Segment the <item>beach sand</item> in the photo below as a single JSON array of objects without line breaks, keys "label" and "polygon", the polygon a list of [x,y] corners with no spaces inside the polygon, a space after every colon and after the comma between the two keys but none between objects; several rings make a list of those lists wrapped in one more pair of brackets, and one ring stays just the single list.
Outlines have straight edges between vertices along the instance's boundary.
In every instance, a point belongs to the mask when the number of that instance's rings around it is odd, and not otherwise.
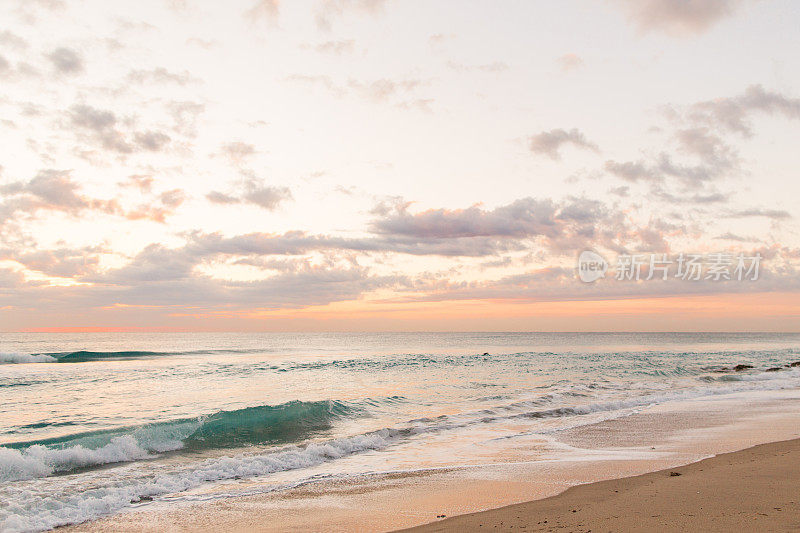
[{"label": "beach sand", "polygon": [[[201,531],[254,532],[306,531],[379,532],[419,526],[418,531],[698,531],[800,531],[800,440],[786,440],[800,437],[800,393],[788,391],[762,398],[747,396],[653,406],[633,415],[555,433],[551,441],[519,440],[519,460],[439,469],[383,473],[317,481],[287,490],[268,491],[267,480],[244,480],[216,489],[226,494],[241,491],[237,497],[204,492],[146,502],[120,514],[63,529],[82,532]],[[535,458],[527,455],[534,449],[539,449]]]},{"label": "beach sand", "polygon": [[446,519],[402,531],[423,533],[477,531],[658,531],[662,532],[681,531],[800,531],[800,439],[760,445],[744,450],[720,455],[684,466],[628,478],[604,481],[573,487],[554,497]]}]

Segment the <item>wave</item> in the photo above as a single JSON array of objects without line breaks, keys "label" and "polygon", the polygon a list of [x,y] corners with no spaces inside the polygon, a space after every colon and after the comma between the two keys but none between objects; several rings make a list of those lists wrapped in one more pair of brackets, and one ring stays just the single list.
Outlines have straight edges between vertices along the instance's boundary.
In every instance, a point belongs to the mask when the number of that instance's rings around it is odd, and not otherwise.
[{"label": "wave", "polygon": [[[394,397],[346,402],[329,400],[305,402],[293,401],[277,405],[262,405],[197,417],[160,422],[140,426],[74,434],[57,438],[15,443],[0,448],[0,483],[43,477],[87,467],[152,458],[161,453],[179,450],[194,451],[243,447],[255,445],[277,445],[304,442],[331,429],[334,421],[346,417],[369,416],[369,408],[385,403],[404,401],[402,397]],[[720,378],[714,385],[617,398],[589,403],[578,403],[586,394],[569,391],[462,413],[414,419],[403,425],[384,429],[396,437],[443,431],[513,419],[541,419],[570,417],[640,408],[659,403],[756,390],[771,390],[797,387],[800,370],[792,369],[782,373],[763,373],[735,376],[735,381]]]},{"label": "wave", "polygon": [[[539,358],[561,355],[571,355],[592,362],[604,357],[607,365],[609,355],[621,363],[630,364],[633,359],[633,366],[624,368],[625,372],[656,377],[677,377],[717,371],[737,362],[768,361],[778,364],[776,360],[800,355],[800,350],[795,347],[775,350],[690,352],[686,351],[665,352],[655,351],[628,351],[601,353],[564,352],[560,354],[545,351],[488,354],[482,353],[452,354],[399,353],[374,356],[279,363],[258,363],[247,366],[243,371],[268,371],[272,372],[317,371],[332,368],[349,371],[379,371],[405,367],[416,368],[456,366],[481,364],[487,361],[511,360],[535,365]],[[27,363],[78,363],[190,355],[237,354],[254,354],[271,352],[268,348],[253,349],[218,349],[175,351],[96,351],[86,350],[40,353],[0,353],[0,364]],[[679,357],[689,362],[698,356],[720,360],[719,364],[707,365],[680,364],[670,363],[664,368],[665,361],[653,360],[653,356]],[[732,356],[738,357],[734,363],[721,361]]]},{"label": "wave", "polygon": [[[348,437],[311,442],[301,446],[287,446],[249,455],[243,454],[209,459],[130,479],[124,483],[99,482],[90,488],[73,494],[54,495],[51,491],[21,488],[11,493],[15,500],[0,508],[0,531],[38,531],[81,522],[114,513],[144,499],[186,491],[210,482],[262,476],[274,473],[311,467],[360,453],[383,450],[419,435],[512,419],[576,418],[594,413],[604,413],[621,416],[650,405],[740,392],[797,388],[800,370],[794,369],[781,374],[767,373],[743,376],[740,382],[714,386],[698,386],[687,389],[573,405],[564,405],[565,397],[555,394],[460,414],[416,419],[397,425]],[[363,402],[290,402],[285,404],[217,413],[217,425],[212,423],[205,432],[196,432],[209,417],[194,421],[200,426],[175,428],[187,421],[176,421],[168,424],[172,431],[188,433],[181,445],[192,435],[198,434],[198,441],[219,444],[207,440],[207,435],[231,433],[235,439],[237,431],[226,424],[237,419],[235,413],[241,413],[244,427],[256,426],[264,421],[290,420],[294,417],[301,424],[317,425],[315,420],[345,416],[360,408]],[[95,461],[113,461],[122,455],[131,460],[152,456],[132,434],[112,437],[106,446],[89,451],[71,446],[51,451],[72,465]],[[28,469],[28,479],[50,475],[46,457],[37,464],[19,464],[20,458],[30,459],[42,456],[44,445],[38,444],[23,450],[0,449],[0,473],[15,466]],[[542,432],[558,431],[558,428],[540,428]],[[162,436],[160,442],[164,445],[169,444]]]},{"label": "wave", "polygon": [[216,448],[229,448],[260,444],[283,444],[305,440],[318,433],[330,429],[335,419],[363,414],[365,410],[358,402],[318,401],[292,401],[275,406],[263,405],[228,411],[222,411],[206,416],[168,421],[133,427],[68,435],[63,437],[10,444],[0,448],[0,482],[6,482],[37,478],[93,466],[152,458],[159,453],[183,449],[194,451]]},{"label": "wave", "polygon": [[138,479],[129,484],[111,484],[82,490],[77,494],[58,497],[51,493],[43,494],[39,491],[17,491],[14,500],[5,501],[6,508],[0,507],[0,530],[4,532],[42,531],[69,524],[79,523],[111,514],[142,500],[165,494],[181,492],[195,488],[205,483],[224,480],[255,477],[279,472],[311,467],[361,452],[384,449],[397,439],[390,431],[384,430],[368,434],[310,444],[302,448],[290,447],[259,455],[209,459],[189,468],[184,468],[157,475],[149,479]]},{"label": "wave", "polygon": [[56,358],[46,354],[32,354],[12,352],[0,352],[0,364],[13,364],[36,363],[48,363],[57,362]]},{"label": "wave", "polygon": [[250,350],[226,349],[211,350],[169,351],[94,351],[84,350],[60,352],[34,353],[0,352],[0,364],[29,363],[76,363],[109,360],[123,360],[166,356],[197,355],[263,353],[266,349]]}]

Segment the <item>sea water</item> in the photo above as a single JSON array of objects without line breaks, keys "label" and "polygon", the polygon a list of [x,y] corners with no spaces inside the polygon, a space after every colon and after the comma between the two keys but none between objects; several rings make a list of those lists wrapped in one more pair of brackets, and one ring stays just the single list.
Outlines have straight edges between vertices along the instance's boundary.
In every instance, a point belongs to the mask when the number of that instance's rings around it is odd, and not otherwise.
[{"label": "sea water", "polygon": [[[611,418],[621,417],[656,404],[717,397],[750,391],[777,391],[800,388],[800,351],[800,334],[608,333],[195,333],[77,334],[0,334],[0,531],[37,531],[114,514],[153,499],[164,503],[190,497],[231,495],[230,484],[240,482],[250,490],[257,481],[264,490],[279,490],[325,477],[507,461],[508,444]],[[735,371],[736,364],[753,366]]]}]

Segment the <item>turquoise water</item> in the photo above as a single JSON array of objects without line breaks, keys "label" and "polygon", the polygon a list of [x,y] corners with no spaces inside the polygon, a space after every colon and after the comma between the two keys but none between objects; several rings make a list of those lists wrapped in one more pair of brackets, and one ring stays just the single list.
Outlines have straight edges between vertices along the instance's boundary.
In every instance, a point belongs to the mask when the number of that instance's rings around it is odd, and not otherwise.
[{"label": "turquoise water", "polygon": [[[0,531],[36,531],[116,513],[150,498],[167,499],[231,480],[267,480],[278,477],[286,487],[316,476],[322,464],[329,475],[383,471],[389,464],[411,469],[491,460],[494,440],[550,433],[581,424],[625,415],[646,406],[684,399],[700,399],[750,390],[768,391],[800,388],[800,367],[786,366],[800,359],[800,334],[508,334],[504,333],[338,334],[191,334],[1,334],[0,346]],[[753,366],[737,372],[736,363]]]}]

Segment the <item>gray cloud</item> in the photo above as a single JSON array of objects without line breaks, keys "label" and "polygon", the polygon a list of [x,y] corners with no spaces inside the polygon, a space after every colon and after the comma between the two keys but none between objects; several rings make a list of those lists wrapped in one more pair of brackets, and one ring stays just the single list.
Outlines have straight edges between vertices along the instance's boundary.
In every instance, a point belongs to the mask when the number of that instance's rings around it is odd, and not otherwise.
[{"label": "gray cloud", "polygon": [[233,163],[240,164],[257,153],[255,145],[239,141],[232,141],[234,142],[229,142],[222,145],[220,150],[222,154],[233,162]]},{"label": "gray cloud", "polygon": [[0,31],[0,45],[8,47],[15,48],[21,50],[26,49],[30,46],[27,41],[21,37],[8,30],[3,30],[5,31]]},{"label": "gray cloud", "polygon": [[240,203],[241,199],[235,196],[230,195],[222,193],[218,191],[211,191],[205,196],[209,201],[216,204],[231,204]]},{"label": "gray cloud", "polygon": [[[47,169],[41,171],[28,182],[13,182],[0,186],[0,194],[4,196],[4,201],[0,202],[0,229],[22,216],[33,216],[40,211],[57,211],[76,216],[86,211],[95,211],[110,215],[121,216],[131,220],[149,220],[164,223],[186,199],[185,191],[178,189],[165,191],[152,201],[131,209],[123,209],[117,199],[98,199],[82,194],[80,185],[72,179],[70,171]],[[130,181],[133,185],[139,187],[145,192],[150,191],[150,181],[145,177],[143,185],[136,180]]]},{"label": "gray cloud", "polygon": [[72,125],[91,134],[91,138],[106,150],[122,154],[129,154],[139,151],[161,151],[171,140],[170,136],[162,132],[152,130],[136,131],[126,134],[117,126],[121,123],[113,112],[96,108],[83,104],[77,104],[70,108],[69,114]]},{"label": "gray cloud", "polygon": [[145,70],[133,70],[126,76],[126,80],[130,83],[144,84],[148,83],[155,84],[167,84],[171,83],[183,86],[200,81],[186,71],[179,73],[172,72],[162,67],[157,68]]},{"label": "gray cloud", "polygon": [[165,147],[171,140],[169,136],[161,132],[148,130],[149,131],[135,132],[134,135],[134,142],[141,148],[148,151],[159,151]]},{"label": "gray cloud", "polygon": [[[757,112],[781,116],[791,119],[800,119],[800,100],[766,90],[759,85],[752,85],[739,95],[694,103],[684,108],[667,107],[667,115],[676,126],[673,136],[680,156],[689,158],[688,162],[665,151],[643,160],[621,162],[612,160],[606,161],[604,167],[606,171],[624,180],[632,182],[648,182],[662,189],[653,191],[664,200],[671,201],[679,197],[663,193],[665,182],[670,179],[677,180],[682,186],[694,189],[706,188],[709,183],[741,174],[741,161],[738,153],[722,135],[734,133],[747,137],[752,136],[751,115]],[[692,202],[697,203],[708,203],[725,200],[717,192],[698,194]]]},{"label": "gray cloud", "polygon": [[197,123],[201,114],[205,112],[205,104],[197,102],[187,101],[172,101],[167,103],[167,111],[172,118],[173,122],[173,131],[190,138],[196,137],[197,133]]},{"label": "gray cloud", "polygon": [[[605,170],[618,177],[630,182],[649,182],[655,184],[663,184],[667,178],[677,179],[685,186],[692,188],[699,188],[713,180],[730,174],[738,170],[738,160],[734,154],[718,154],[713,152],[700,157],[701,161],[697,164],[688,164],[676,162],[671,155],[663,152],[648,163],[642,160],[634,161],[620,162],[609,160],[604,165]],[[702,146],[695,146],[690,150],[696,153],[703,149]]]},{"label": "gray cloud", "polygon": [[290,190],[286,187],[268,186],[250,170],[243,170],[242,172],[245,177],[240,186],[240,191],[233,193],[223,193],[219,191],[211,191],[205,196],[209,201],[216,204],[227,204],[248,203],[256,205],[267,210],[274,210],[278,208],[280,204],[293,198]]},{"label": "gray cloud", "polygon": [[252,181],[247,184],[247,189],[243,197],[247,201],[268,210],[274,210],[283,202],[292,198],[290,190],[285,187],[273,187],[265,185],[256,181]]},{"label": "gray cloud", "polygon": [[620,162],[609,160],[604,165],[605,170],[627,181],[633,182],[642,181],[647,181],[657,179],[652,172],[643,161],[634,161]]},{"label": "gray cloud", "polygon": [[758,239],[751,237],[746,237],[734,234],[730,232],[725,233],[714,237],[714,239],[721,240],[729,240],[739,242],[759,242]]},{"label": "gray cloud", "polygon": [[731,212],[729,216],[738,218],[749,217],[763,217],[776,220],[780,220],[792,218],[792,215],[787,211],[774,209],[754,208],[745,209]]},{"label": "gray cloud", "polygon": [[372,244],[397,252],[423,254],[477,256],[541,246],[550,253],[559,254],[567,253],[593,245],[602,245],[615,250],[635,249],[648,246],[652,249],[662,249],[666,247],[660,232],[673,228],[656,220],[651,221],[649,229],[634,227],[622,214],[595,200],[571,197],[559,202],[529,198],[524,198],[491,210],[485,210],[477,206],[456,210],[437,209],[414,213],[408,212],[408,205],[398,201],[393,206],[379,205],[375,212],[380,216],[371,226],[372,231],[383,237],[384,242],[372,241]]},{"label": "gray cloud", "polygon": [[743,4],[742,0],[617,0],[617,4],[621,6],[627,13],[631,21],[641,32],[654,31],[660,31],[673,36],[696,34],[702,33],[723,19],[733,14],[738,7]]},{"label": "gray cloud", "polygon": [[64,74],[78,74],[84,70],[84,65],[82,57],[75,50],[61,46],[45,56],[50,60],[57,72]]},{"label": "gray cloud", "polygon": [[750,117],[753,112],[760,112],[772,115],[777,115],[796,120],[800,118],[800,98],[794,98],[775,92],[765,90],[761,85],[751,85],[740,95],[699,102],[692,105],[687,112],[688,118],[692,121],[725,131],[735,132],[747,136],[752,135],[752,126],[750,122]]},{"label": "gray cloud", "polygon": [[671,193],[658,186],[654,186],[651,190],[652,195],[662,201],[677,204],[708,204],[723,203],[729,201],[730,195],[717,192],[713,192],[678,195]]},{"label": "gray cloud", "polygon": [[545,155],[555,160],[561,159],[559,151],[563,145],[568,144],[578,148],[587,149],[592,151],[599,152],[599,149],[597,145],[587,140],[583,133],[574,128],[568,131],[563,129],[555,129],[548,131],[544,131],[530,137],[529,144],[530,150],[535,153]]},{"label": "gray cloud", "polygon": [[22,265],[29,270],[40,272],[48,276],[72,278],[92,273],[98,268],[99,262],[98,252],[101,250],[95,246],[78,249],[71,249],[63,248],[52,250],[36,250],[32,251],[21,249],[0,249],[0,259],[14,261]]},{"label": "gray cloud", "polygon": [[61,211],[74,215],[84,210],[97,210],[108,213],[119,213],[119,206],[115,200],[96,200],[80,194],[80,185],[72,179],[69,171],[47,169],[41,171],[28,182],[14,182],[0,186],[0,193],[6,198],[0,205],[0,224],[14,217],[18,214],[35,214],[38,210]]}]

